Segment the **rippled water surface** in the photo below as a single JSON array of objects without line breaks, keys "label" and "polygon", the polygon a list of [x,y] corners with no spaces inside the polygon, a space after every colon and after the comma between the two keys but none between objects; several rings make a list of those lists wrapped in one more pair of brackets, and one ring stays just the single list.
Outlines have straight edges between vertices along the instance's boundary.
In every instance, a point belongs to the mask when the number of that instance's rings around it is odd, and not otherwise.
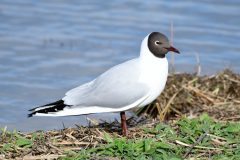
[{"label": "rippled water surface", "polygon": [[[90,1],[44,0],[40,1],[26,0],[18,1],[0,0],[0,7],[0,101],[0,127],[6,126],[24,131],[43,129],[61,128],[63,123],[67,126],[71,126],[76,123],[86,124],[86,116],[81,116],[57,118],[26,118],[27,110],[33,107],[53,101],[62,97],[66,91],[82,83],[89,81],[113,65],[138,56],[141,41],[149,32],[160,31],[170,36],[170,25],[173,21],[174,31],[174,44],[183,54],[175,56],[175,70],[181,72],[194,72],[196,64],[196,54],[199,55],[202,68],[202,74],[212,74],[227,67],[239,72],[240,48],[240,0],[228,0],[196,1],[192,0],[180,1],[130,1]],[[117,114],[100,114],[89,116],[106,120],[113,119]]]}]

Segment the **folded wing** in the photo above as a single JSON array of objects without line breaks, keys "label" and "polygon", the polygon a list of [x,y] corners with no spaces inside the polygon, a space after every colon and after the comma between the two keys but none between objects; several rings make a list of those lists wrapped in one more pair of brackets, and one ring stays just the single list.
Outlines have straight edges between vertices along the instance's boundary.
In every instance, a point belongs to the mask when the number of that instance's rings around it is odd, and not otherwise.
[{"label": "folded wing", "polygon": [[72,108],[77,107],[88,107],[95,106],[109,108],[118,108],[126,106],[135,102],[144,97],[148,94],[148,87],[144,84],[139,82],[139,78],[140,74],[139,68],[137,65],[140,63],[136,63],[136,60],[132,60],[116,66],[107,71],[101,75],[96,79],[88,83],[78,87],[66,93],[66,95],[63,99],[65,104],[72,106]]}]

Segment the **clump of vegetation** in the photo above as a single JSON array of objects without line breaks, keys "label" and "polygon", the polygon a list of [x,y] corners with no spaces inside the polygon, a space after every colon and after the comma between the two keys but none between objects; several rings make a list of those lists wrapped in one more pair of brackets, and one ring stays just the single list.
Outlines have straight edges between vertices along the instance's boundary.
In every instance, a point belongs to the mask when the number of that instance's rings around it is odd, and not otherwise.
[{"label": "clump of vegetation", "polygon": [[191,114],[195,116],[205,112],[214,117],[221,120],[240,120],[240,75],[236,74],[229,70],[224,70],[224,71],[212,76],[197,76],[193,74],[178,74],[170,75],[163,93],[159,96],[155,102],[137,111],[139,115],[145,113],[149,114],[153,117],[158,117],[162,121],[175,116],[181,116],[185,114]]}]

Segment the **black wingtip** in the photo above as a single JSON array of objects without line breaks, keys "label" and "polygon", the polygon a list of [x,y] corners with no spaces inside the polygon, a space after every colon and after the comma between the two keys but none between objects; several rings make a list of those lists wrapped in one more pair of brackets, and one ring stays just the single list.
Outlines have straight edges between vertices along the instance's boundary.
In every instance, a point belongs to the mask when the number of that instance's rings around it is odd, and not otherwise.
[{"label": "black wingtip", "polygon": [[31,113],[27,115],[27,118],[33,117],[34,113]]},{"label": "black wingtip", "polygon": [[70,106],[63,103],[65,102],[63,100],[60,100],[53,102],[45,105],[30,109],[28,110],[32,113],[28,114],[28,117],[32,117],[37,113],[41,113],[46,114],[50,112],[57,112],[63,110],[66,106]]},{"label": "black wingtip", "polygon": [[35,108],[34,108],[27,110],[31,112],[32,110],[33,112]]}]

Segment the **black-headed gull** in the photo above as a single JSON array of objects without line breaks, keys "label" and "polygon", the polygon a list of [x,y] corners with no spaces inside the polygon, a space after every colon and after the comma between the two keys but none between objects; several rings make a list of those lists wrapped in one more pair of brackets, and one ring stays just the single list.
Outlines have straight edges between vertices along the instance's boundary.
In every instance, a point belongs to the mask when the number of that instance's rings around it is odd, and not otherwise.
[{"label": "black-headed gull", "polygon": [[136,58],[117,65],[111,68],[93,80],[87,83],[68,91],[61,100],[48,104],[31,109],[30,112],[29,117],[36,116],[64,116],[109,112],[120,112],[123,135],[127,135],[127,129],[125,111],[135,107],[142,107],[149,104],[157,98],[163,90],[165,86],[168,74],[168,62],[165,56],[170,50],[179,54],[179,51],[170,45],[168,38],[164,34],[157,32],[153,32],[144,38],[141,45],[140,56]]}]

